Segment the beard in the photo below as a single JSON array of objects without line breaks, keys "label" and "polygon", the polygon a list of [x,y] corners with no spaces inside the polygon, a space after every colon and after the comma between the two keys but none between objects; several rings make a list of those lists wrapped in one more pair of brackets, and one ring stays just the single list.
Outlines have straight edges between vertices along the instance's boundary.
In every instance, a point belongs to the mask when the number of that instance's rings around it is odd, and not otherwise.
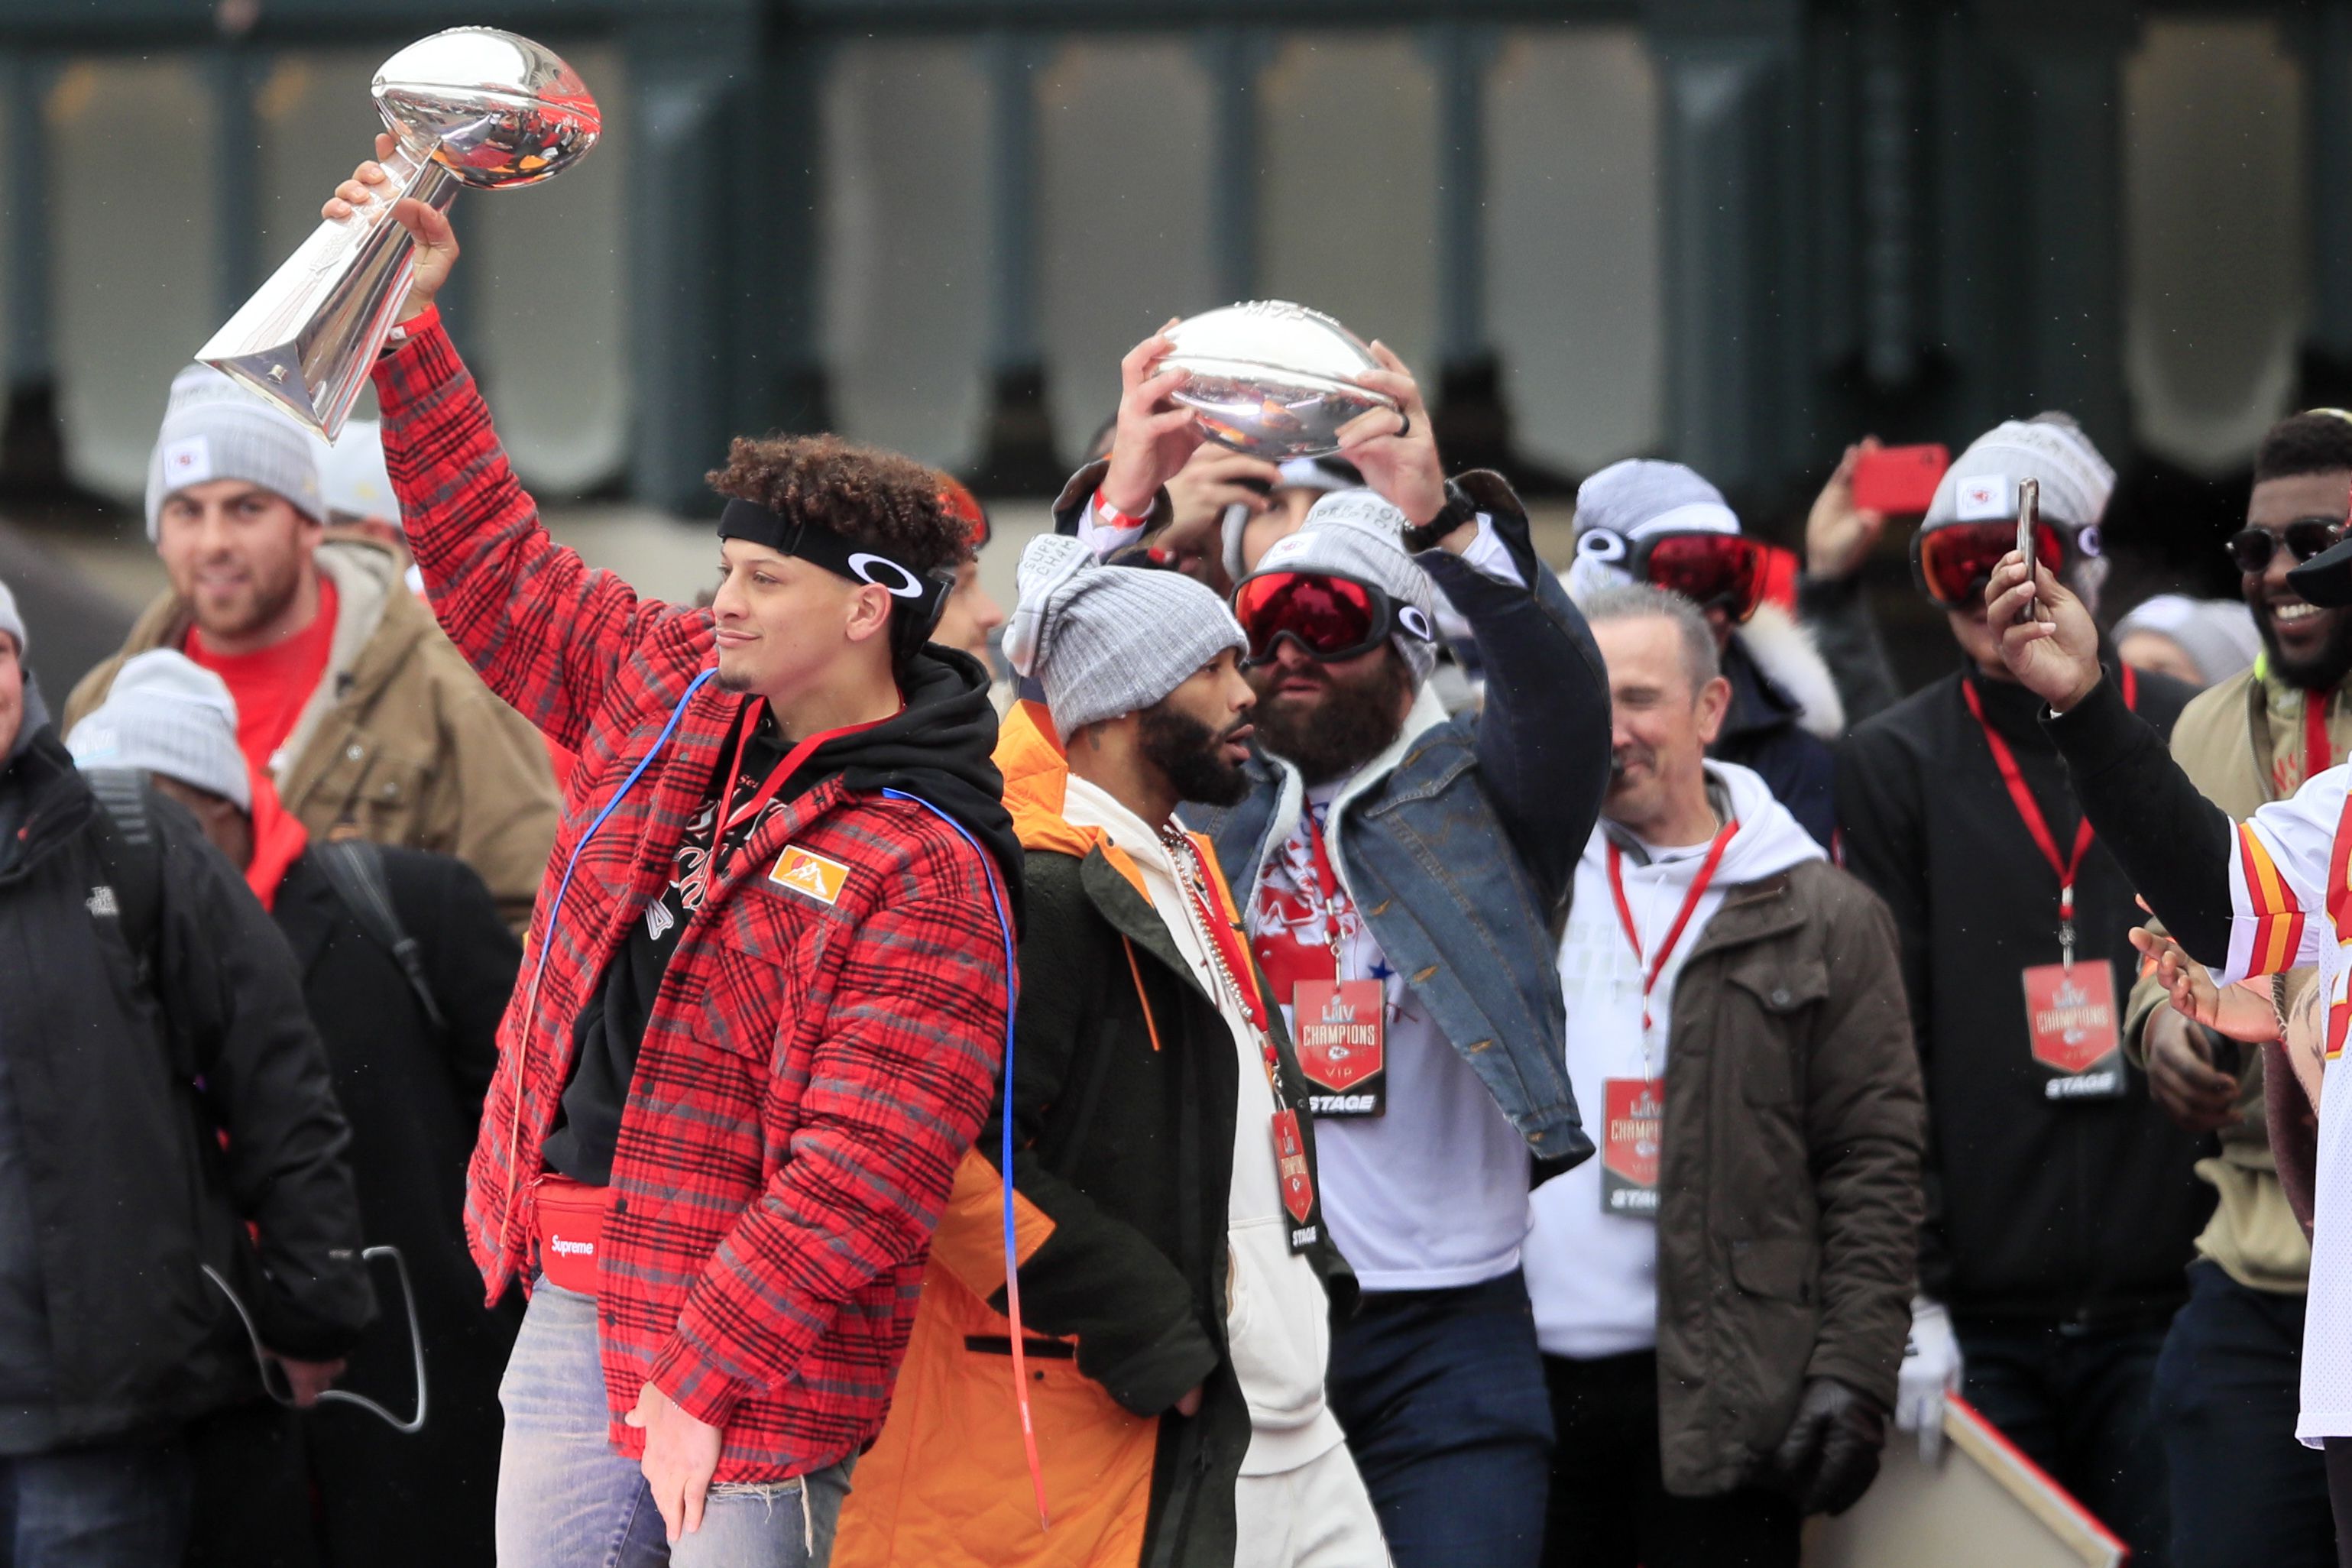
[{"label": "beard", "polygon": [[248,587],[226,600],[209,599],[192,589],[182,594],[198,626],[206,636],[222,639],[247,637],[281,619],[294,604],[302,584],[302,564],[299,559],[255,564]]},{"label": "beard", "polygon": [[2352,613],[2337,612],[2336,618],[2319,651],[2307,658],[2296,658],[2283,653],[2274,625],[2273,607],[2266,603],[2249,603],[2266,654],[2269,671],[2291,688],[2309,691],[2330,691],[2352,673]]},{"label": "beard", "polygon": [[1145,757],[1161,771],[1181,801],[1227,807],[1239,804],[1248,792],[1250,782],[1242,765],[1226,763],[1220,753],[1223,747],[1251,724],[1246,716],[1221,732],[1162,702],[1139,713],[1139,742]]},{"label": "beard", "polygon": [[1309,706],[1270,694],[1267,689],[1276,677],[1270,668],[1251,672],[1250,679],[1259,693],[1255,724],[1260,741],[1269,752],[1293,763],[1311,788],[1348,776],[1391,744],[1401,731],[1400,714],[1412,689],[1412,675],[1392,645],[1371,673],[1351,679],[1334,677],[1321,700]]}]

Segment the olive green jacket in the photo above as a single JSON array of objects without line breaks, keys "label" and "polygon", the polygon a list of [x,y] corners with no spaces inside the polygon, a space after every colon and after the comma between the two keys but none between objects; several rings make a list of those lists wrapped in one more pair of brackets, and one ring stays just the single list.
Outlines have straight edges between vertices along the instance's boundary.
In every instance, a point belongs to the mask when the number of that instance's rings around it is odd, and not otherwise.
[{"label": "olive green jacket", "polygon": [[[449,854],[469,864],[489,887],[504,917],[519,931],[526,922],[554,838],[559,802],[546,745],[536,729],[487,688],[438,626],[429,608],[406,590],[395,555],[373,543],[341,540],[319,546],[316,566],[333,582],[339,608],[326,672],[282,747],[274,782],[285,806],[315,839],[353,837]],[[91,670],[72,692],[64,718],[67,729],[103,702],[123,661],[142,651],[184,646],[192,620],[184,605],[167,592],[144,611],[121,651]]]}]

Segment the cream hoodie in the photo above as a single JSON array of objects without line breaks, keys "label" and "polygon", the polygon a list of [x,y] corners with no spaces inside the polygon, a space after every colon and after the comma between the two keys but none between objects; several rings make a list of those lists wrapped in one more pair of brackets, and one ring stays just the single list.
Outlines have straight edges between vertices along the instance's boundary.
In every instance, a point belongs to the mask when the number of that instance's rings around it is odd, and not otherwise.
[{"label": "cream hoodie", "polygon": [[1329,1348],[1328,1297],[1307,1258],[1287,1250],[1289,1220],[1281,1204],[1271,1128],[1274,1102],[1254,1029],[1224,986],[1193,910],[1160,835],[1108,793],[1074,773],[1068,779],[1063,816],[1076,826],[1097,827],[1137,865],[1155,910],[1207,994],[1216,1000],[1233,1037],[1238,1091],[1229,1205],[1227,1330],[1231,1360],[1252,1415],[1253,1437],[1240,1473],[1248,1476],[1283,1473],[1317,1459],[1340,1444],[1344,1436],[1325,1399],[1324,1380]]},{"label": "cream hoodie", "polygon": [[[1558,960],[1569,1019],[1567,1059],[1572,1089],[1591,1124],[1598,1127],[1608,1079],[1664,1078],[1670,1055],[1674,991],[1683,968],[1730,891],[1824,854],[1756,773],[1737,764],[1706,762],[1711,805],[1738,824],[1715,876],[1665,964],[1647,1005],[1655,1026],[1643,1040],[1643,969],[1624,934],[1606,867],[1609,845],[1619,847],[1627,902],[1651,958],[1671,926],[1706,856],[1707,845],[1648,845],[1606,819],[1596,824],[1576,869],[1571,905]],[[1601,1212],[1601,1161],[1598,1156],[1538,1187],[1529,1199],[1533,1224],[1522,1255],[1541,1349],[1554,1356],[1591,1359],[1646,1350],[1656,1344],[1656,1222]]]}]

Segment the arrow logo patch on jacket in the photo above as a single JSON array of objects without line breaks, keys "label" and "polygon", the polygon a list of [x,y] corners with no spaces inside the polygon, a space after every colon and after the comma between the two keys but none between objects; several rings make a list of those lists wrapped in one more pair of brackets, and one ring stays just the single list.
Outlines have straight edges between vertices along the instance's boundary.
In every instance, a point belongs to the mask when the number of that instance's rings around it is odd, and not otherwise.
[{"label": "arrow logo patch on jacket", "polygon": [[769,875],[768,881],[830,906],[836,903],[850,871],[847,866],[796,846],[786,847]]}]

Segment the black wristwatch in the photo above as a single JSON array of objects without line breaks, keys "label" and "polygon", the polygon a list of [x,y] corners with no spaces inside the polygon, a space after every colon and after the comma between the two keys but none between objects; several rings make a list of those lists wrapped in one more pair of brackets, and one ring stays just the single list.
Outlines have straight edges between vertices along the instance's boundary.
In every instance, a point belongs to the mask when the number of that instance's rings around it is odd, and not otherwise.
[{"label": "black wristwatch", "polygon": [[1465,490],[1455,481],[1450,479],[1444,483],[1444,505],[1425,525],[1408,525],[1402,537],[1402,547],[1409,552],[1417,552],[1434,548],[1456,529],[1475,520],[1479,510]]}]

